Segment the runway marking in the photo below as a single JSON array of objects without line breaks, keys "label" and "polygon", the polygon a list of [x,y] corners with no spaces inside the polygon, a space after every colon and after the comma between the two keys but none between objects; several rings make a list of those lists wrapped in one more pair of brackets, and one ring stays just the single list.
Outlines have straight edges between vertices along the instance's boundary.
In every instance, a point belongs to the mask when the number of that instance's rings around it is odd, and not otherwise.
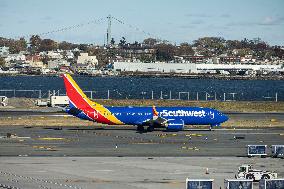
[{"label": "runway marking", "polygon": [[52,151],[54,151],[54,148],[56,147],[50,146],[33,146],[33,148],[38,149],[42,149]]},{"label": "runway marking", "polygon": [[236,128],[238,129],[234,128],[224,128],[220,129],[212,129],[212,131],[235,131],[235,130],[240,131],[244,131],[259,130],[264,130],[267,128],[260,128],[262,129],[258,128]]},{"label": "runway marking", "polygon": [[146,143],[140,142],[136,143],[131,143],[134,144],[142,144],[140,145],[147,144],[160,144],[158,143],[152,143],[144,142]]},{"label": "runway marking", "polygon": [[60,138],[50,137],[46,137],[44,138],[37,138],[40,140],[68,140],[65,138]]},{"label": "runway marking", "polygon": [[257,133],[226,133],[226,135],[278,135],[283,136],[279,133],[259,133],[255,132]]}]

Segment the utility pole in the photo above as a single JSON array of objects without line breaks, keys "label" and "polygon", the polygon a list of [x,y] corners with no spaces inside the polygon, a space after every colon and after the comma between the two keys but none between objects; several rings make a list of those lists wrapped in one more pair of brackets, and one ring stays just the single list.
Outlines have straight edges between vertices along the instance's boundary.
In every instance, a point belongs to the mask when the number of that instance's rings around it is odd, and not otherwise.
[{"label": "utility pole", "polygon": [[107,17],[108,21],[107,36],[107,46],[110,46],[111,36],[111,22],[112,16],[110,15]]}]

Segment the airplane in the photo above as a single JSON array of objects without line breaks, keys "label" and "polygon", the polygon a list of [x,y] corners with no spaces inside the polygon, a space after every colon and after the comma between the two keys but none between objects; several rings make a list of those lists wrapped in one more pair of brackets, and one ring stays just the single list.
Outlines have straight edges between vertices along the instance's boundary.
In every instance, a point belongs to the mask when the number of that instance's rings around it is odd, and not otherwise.
[{"label": "airplane", "polygon": [[137,131],[144,131],[144,127],[147,127],[147,131],[151,132],[156,128],[164,128],[168,131],[179,131],[183,130],[185,125],[210,125],[210,129],[216,126],[220,126],[224,122],[228,120],[228,117],[224,114],[217,110],[209,108],[195,107],[134,107],[132,106],[122,107],[104,106],[96,102],[89,99],[69,74],[63,74],[64,83],[67,95],[69,99],[69,107],[64,110],[69,114],[78,117],[78,118],[95,122],[110,125],[130,125],[137,126]]}]

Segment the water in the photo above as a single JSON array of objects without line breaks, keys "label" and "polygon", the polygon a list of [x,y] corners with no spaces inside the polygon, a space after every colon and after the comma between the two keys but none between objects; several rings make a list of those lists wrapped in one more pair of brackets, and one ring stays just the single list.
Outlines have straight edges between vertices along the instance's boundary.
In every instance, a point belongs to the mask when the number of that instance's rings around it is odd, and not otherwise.
[{"label": "water", "polygon": [[[73,78],[84,91],[94,91],[91,93],[87,92],[88,96],[92,95],[93,98],[108,98],[108,89],[109,91],[109,97],[113,99],[152,99],[150,98],[158,99],[162,97],[164,99],[183,99],[196,100],[197,98],[200,100],[214,100],[215,98],[218,100],[224,100],[224,94],[226,100],[260,101],[275,101],[276,92],[277,94],[278,101],[284,101],[284,80],[224,80],[202,79],[165,78],[151,78],[129,77],[77,77],[79,76]],[[38,97],[38,91],[29,92],[17,91],[15,92],[11,91],[7,92],[2,90],[41,90],[42,96],[46,95],[48,90],[59,90],[62,95],[65,91],[62,78],[58,77],[32,76],[6,76],[0,78],[0,95],[5,95],[9,97],[15,96]]]}]

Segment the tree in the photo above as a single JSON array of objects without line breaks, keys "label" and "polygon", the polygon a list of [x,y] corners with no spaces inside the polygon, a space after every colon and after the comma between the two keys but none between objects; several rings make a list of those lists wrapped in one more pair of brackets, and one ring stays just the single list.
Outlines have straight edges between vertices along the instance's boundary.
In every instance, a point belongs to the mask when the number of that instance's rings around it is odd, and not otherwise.
[{"label": "tree", "polygon": [[[10,53],[15,54],[20,52],[21,51],[25,51],[27,47],[27,44],[24,38],[20,38],[19,40],[7,39],[4,40],[0,43],[4,43],[3,47],[4,46],[8,46],[9,48]],[[3,37],[2,39],[4,39]]]},{"label": "tree", "polygon": [[205,48],[211,52],[211,53],[208,54],[216,55],[219,55],[223,53],[225,49],[225,47],[224,45],[226,41],[224,38],[218,37],[202,37],[204,38],[199,38],[199,39],[194,41],[194,46],[197,47],[201,47]]},{"label": "tree", "polygon": [[58,48],[64,50],[69,50],[73,49],[73,44],[65,41],[62,42],[58,44]]},{"label": "tree", "polygon": [[78,48],[82,51],[85,51],[83,52],[87,51],[88,47],[88,45],[86,44],[80,44]]},{"label": "tree", "polygon": [[30,45],[32,54],[34,54],[34,53],[39,51],[40,45],[42,40],[39,35],[32,35],[30,39]]},{"label": "tree", "polygon": [[0,67],[4,67],[6,63],[4,58],[0,57]]},{"label": "tree", "polygon": [[252,54],[252,50],[249,48],[241,48],[243,49],[238,49],[237,55],[241,57],[244,57],[245,55]]},{"label": "tree", "polygon": [[140,59],[141,62],[146,62],[147,63],[156,61],[154,60],[156,59],[152,56],[148,56],[144,54],[142,54],[139,59]]},{"label": "tree", "polygon": [[275,55],[276,56],[283,59],[284,57],[284,50],[279,46],[275,46],[273,47],[272,48],[272,49]]},{"label": "tree", "polygon": [[238,49],[242,48],[241,42],[237,40],[227,40],[226,42],[226,46],[228,50]]},{"label": "tree", "polygon": [[24,38],[20,38],[20,39],[16,41],[17,46],[19,51],[25,51],[27,48],[27,43],[25,39]]},{"label": "tree", "polygon": [[137,41],[136,41],[132,44],[131,45],[135,48],[140,47],[142,45]]},{"label": "tree", "polygon": [[115,44],[115,41],[113,37],[110,42],[112,46],[113,45]]},{"label": "tree", "polygon": [[207,48],[200,46],[197,47],[197,52],[202,55],[206,57],[211,56],[213,55],[211,51]]},{"label": "tree", "polygon": [[143,44],[148,45],[146,46],[152,47],[157,44],[158,40],[153,38],[146,38],[148,39],[144,39]]},{"label": "tree", "polygon": [[123,36],[119,43],[120,48],[121,47],[124,47],[126,43],[126,38],[124,37]]},{"label": "tree", "polygon": [[39,50],[42,51],[47,51],[56,50],[58,48],[58,44],[54,41],[50,39],[43,39],[40,44]]},{"label": "tree", "polygon": [[159,61],[170,61],[174,59],[174,55],[175,49],[173,45],[169,44],[168,44],[163,43],[159,44],[155,46],[156,52],[156,59]]},{"label": "tree", "polygon": [[182,56],[183,55],[193,55],[194,53],[194,52],[191,46],[187,43],[181,43],[179,47],[177,48],[176,49],[176,55]]}]

